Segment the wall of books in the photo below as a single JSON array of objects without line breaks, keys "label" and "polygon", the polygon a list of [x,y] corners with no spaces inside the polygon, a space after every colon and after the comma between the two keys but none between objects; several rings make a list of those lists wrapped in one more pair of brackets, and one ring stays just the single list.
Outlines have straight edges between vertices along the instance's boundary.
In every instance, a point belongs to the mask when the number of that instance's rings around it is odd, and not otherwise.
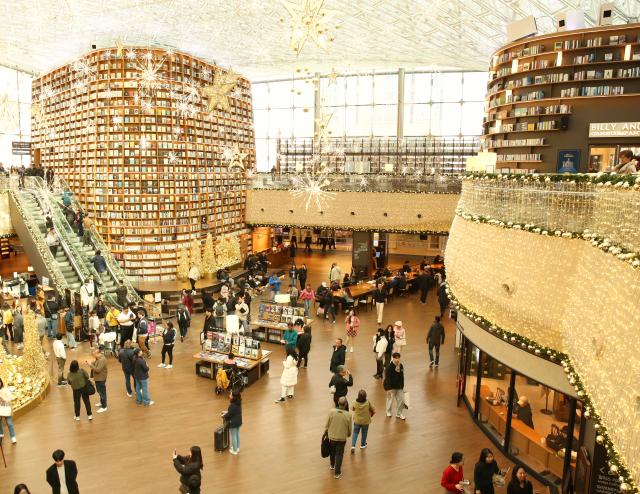
[{"label": "wall of books", "polygon": [[578,171],[587,172],[590,145],[597,145],[599,141],[589,142],[588,135],[589,123],[602,122],[638,121],[636,108],[640,100],[640,24],[628,24],[562,32],[531,38],[508,45],[497,51],[491,61],[487,94],[487,110],[484,125],[483,148],[497,153],[497,168],[518,173],[534,171],[553,172],[558,170],[560,150],[576,151],[572,154],[579,157]]},{"label": "wall of books", "polygon": [[203,240],[208,232],[215,236],[244,229],[246,174],[255,167],[255,155],[250,82],[234,73],[185,54],[163,50],[121,47],[96,50],[33,81],[32,137],[35,159],[65,178],[89,214],[94,217],[101,233],[119,261],[133,278],[149,280],[176,279],[177,251],[188,247],[193,239]]}]

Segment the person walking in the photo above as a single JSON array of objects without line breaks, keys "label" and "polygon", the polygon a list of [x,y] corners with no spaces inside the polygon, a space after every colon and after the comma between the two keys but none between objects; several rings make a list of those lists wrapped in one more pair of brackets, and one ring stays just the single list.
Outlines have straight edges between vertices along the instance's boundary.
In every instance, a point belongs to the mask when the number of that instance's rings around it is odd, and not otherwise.
[{"label": "person walking", "polygon": [[134,351],[131,347],[131,340],[126,340],[121,348],[118,353],[118,359],[121,365],[125,380],[125,384],[127,396],[130,398],[132,397],[133,391],[131,383],[131,379],[133,375],[134,369],[133,359],[134,357]]},{"label": "person walking", "polygon": [[474,488],[475,494],[495,494],[494,485],[494,475],[501,475],[501,471],[498,466],[492,451],[488,448],[483,448],[480,454],[479,460],[476,464],[474,470]]},{"label": "person walking", "polygon": [[128,306],[128,292],[127,288],[124,284],[123,280],[119,280],[119,284],[116,290],[117,304],[124,309]]},{"label": "person walking", "polygon": [[73,307],[68,307],[64,315],[64,326],[66,331],[67,341],[67,345],[70,350],[75,351],[78,345],[75,338],[75,320],[74,322],[75,315]]},{"label": "person walking", "polygon": [[308,271],[305,263],[303,263],[297,270],[298,279],[300,288],[300,290],[302,290],[307,286],[306,283]]},{"label": "person walking", "polygon": [[5,328],[4,339],[8,340],[10,338],[13,342],[14,340],[13,324],[14,318],[14,314],[12,310],[9,305],[5,302],[3,306],[2,322]]},{"label": "person walking", "polygon": [[382,379],[384,370],[384,357],[386,353],[388,342],[385,336],[385,330],[382,328],[378,328],[377,333],[373,337],[373,351],[375,355],[376,359],[376,373],[372,376],[377,379]]},{"label": "person walking", "polygon": [[73,392],[74,410],[74,419],[79,422],[80,418],[80,401],[82,398],[89,421],[93,419],[90,401],[86,388],[89,381],[89,376],[85,370],[80,368],[77,360],[73,360],[70,365],[67,377],[68,384],[72,387]]},{"label": "person walking", "polygon": [[351,454],[355,454],[355,447],[359,433],[362,432],[360,449],[365,449],[367,445],[367,438],[369,425],[375,412],[374,408],[367,398],[367,394],[365,390],[359,390],[357,399],[353,403],[351,408],[353,411],[353,432],[351,440]]},{"label": "person walking", "polygon": [[89,313],[92,309],[94,304],[94,292],[95,288],[92,288],[90,278],[87,278],[83,284],[80,289],[80,294],[82,310],[82,328],[84,333],[87,334],[89,333],[88,328],[88,323]]},{"label": "person walking", "polygon": [[306,253],[312,253],[311,244],[312,244],[312,240],[311,235],[307,234],[304,239],[305,248],[304,251]]},{"label": "person walking", "polygon": [[195,286],[196,282],[200,277],[200,273],[199,269],[197,265],[194,264],[190,266],[188,273],[188,278],[191,285],[191,290],[195,292]]},{"label": "person walking", "polygon": [[309,283],[304,288],[300,293],[299,298],[303,301],[304,307],[304,313],[305,317],[309,317],[310,313],[311,305],[312,302],[315,298],[315,294]]},{"label": "person walking", "polygon": [[334,478],[339,480],[342,476],[342,465],[345,445],[347,440],[352,434],[352,418],[351,414],[348,410],[348,404],[345,397],[341,397],[336,403],[336,408],[330,410],[327,419],[325,426],[325,432],[329,438],[330,450],[330,469],[334,471]]},{"label": "person walking", "polygon": [[14,397],[10,390],[5,386],[3,381],[0,377],[0,442],[4,435],[4,431],[2,425],[2,419],[4,418],[8,428],[12,444],[16,444],[17,440],[14,425],[12,419],[12,412],[13,414],[12,403]]},{"label": "person walking", "polygon": [[395,400],[396,406],[396,417],[405,420],[404,411],[404,369],[403,365],[400,361],[401,355],[395,351],[392,355],[392,361],[386,368],[383,386],[386,392],[386,414],[388,418],[392,416],[393,403]]},{"label": "person walking", "polygon": [[106,357],[104,355],[104,346],[99,346],[98,348],[92,350],[92,355],[94,358],[94,362],[86,361],[87,365],[91,368],[91,373],[94,380],[96,389],[100,398],[100,402],[95,405],[99,407],[96,413],[102,413],[107,411],[107,394],[106,383],[108,372]]},{"label": "person walking", "polygon": [[444,317],[446,309],[449,304],[449,298],[446,289],[445,283],[441,283],[439,287],[438,292],[438,299],[440,311],[440,318]]},{"label": "person walking", "polygon": [[230,392],[230,402],[227,411],[222,413],[223,420],[228,423],[229,431],[231,438],[231,443],[230,454],[237,455],[240,451],[240,438],[239,431],[242,424],[242,418],[241,397],[240,390],[235,389]]},{"label": "person walking", "polygon": [[249,308],[243,296],[238,296],[237,300],[235,304],[235,313],[238,318],[240,326],[245,334],[249,334],[249,321],[248,323]]},{"label": "person walking", "polygon": [[343,344],[342,338],[337,338],[333,347],[333,352],[331,357],[330,366],[330,371],[333,373],[337,372],[338,366],[345,364],[346,352],[346,348]]},{"label": "person walking", "polygon": [[402,351],[402,350],[406,345],[406,331],[403,325],[402,321],[396,321],[393,328],[394,332],[394,338],[393,351],[398,353]]},{"label": "person walking", "polygon": [[337,263],[333,262],[332,265],[330,269],[329,276],[330,285],[334,284],[335,283],[340,283],[342,278],[342,273],[340,268]]},{"label": "person walking", "polygon": [[[441,320],[440,316],[436,316],[434,321],[431,326],[427,335],[426,341],[428,345],[428,349],[430,361],[429,367],[438,367],[439,363],[440,349],[440,345],[445,343],[445,331],[440,321]],[[435,348],[435,359],[433,352]]]},{"label": "person walking", "polygon": [[324,294],[323,300],[324,312],[324,319],[327,321],[330,313],[333,319],[332,323],[335,324],[336,322],[336,312],[334,302],[334,298],[333,293],[331,288],[326,290]]},{"label": "person walking", "polygon": [[464,491],[463,484],[464,476],[463,467],[464,461],[463,454],[459,452],[453,452],[451,458],[450,463],[444,471],[441,480],[441,485],[445,490],[447,492],[453,494],[459,494]]},{"label": "person walking", "polygon": [[52,455],[54,462],[46,471],[46,480],[52,489],[52,494],[79,494],[79,488],[77,482],[77,478],[78,472],[76,463],[71,460],[65,460],[65,454],[63,450],[55,450]]},{"label": "person walking", "polygon": [[533,494],[533,486],[531,482],[527,479],[527,475],[526,471],[523,466],[516,466],[513,470],[512,478],[508,485],[507,490],[507,494]]},{"label": "person walking", "polygon": [[342,397],[346,398],[348,391],[348,387],[353,386],[353,378],[349,370],[343,365],[339,365],[335,373],[332,377],[329,383],[329,387],[333,395],[333,399],[336,406],[338,406],[338,400]]},{"label": "person walking", "polygon": [[[118,319],[120,312],[115,306],[111,306],[105,315],[106,329],[107,332],[116,332],[118,339],[121,335],[120,330]],[[119,343],[123,343],[120,340]]]},{"label": "person walking", "polygon": [[297,367],[300,368],[303,359],[304,361],[304,368],[306,369],[308,365],[308,356],[310,349],[312,338],[311,331],[311,327],[305,324],[303,332],[298,335],[296,346],[298,347],[299,357],[297,363]]},{"label": "person walking", "polygon": [[[183,342],[185,337],[187,336],[187,332],[190,325],[191,319],[190,315],[186,308],[183,304],[179,304],[176,316],[180,332],[181,342]],[[219,327],[217,317],[216,319],[216,327]],[[226,313],[226,306],[225,311]]]},{"label": "person walking", "polygon": [[193,312],[193,301],[194,303],[193,297],[191,294],[192,292],[185,289],[183,289],[181,293],[181,301],[191,316]]},{"label": "person walking", "polygon": [[136,404],[139,405],[144,404],[144,406],[150,406],[155,403],[150,398],[148,386],[149,374],[149,369],[140,349],[139,348],[134,350],[133,361],[133,371],[136,395]]},{"label": "person walking", "polygon": [[353,349],[355,337],[357,337],[358,331],[360,326],[360,322],[359,318],[355,315],[354,310],[350,310],[348,314],[345,319],[346,343],[346,347],[349,347],[349,352],[353,354]]},{"label": "person walking", "polygon": [[145,311],[139,309],[138,314],[139,320],[137,330],[137,340],[139,348],[144,352],[145,358],[151,358],[151,353],[147,345],[148,337],[148,331],[149,325],[148,321],[146,317]]},{"label": "person walking", "polygon": [[287,346],[286,348],[286,357],[283,363],[283,370],[280,381],[281,387],[281,396],[278,400],[274,401],[279,404],[286,401],[285,397],[291,400],[294,400],[294,388],[297,383],[298,371],[297,363],[299,359],[294,346]]},{"label": "person walking", "polygon": [[433,286],[435,282],[433,277],[430,272],[430,270],[423,270],[417,281],[418,286],[420,290],[420,304],[424,305],[428,296],[428,292]]},{"label": "person walking", "polygon": [[59,244],[59,240],[54,228],[49,228],[48,232],[45,239],[46,243],[49,248],[52,255],[55,260]]},{"label": "person walking", "polygon": [[[173,360],[173,350],[175,342],[176,336],[176,331],[172,322],[168,322],[166,327],[162,333],[163,345],[161,353],[162,362],[157,367],[171,369]],[[165,357],[168,353],[169,359],[169,363],[165,367]]]},{"label": "person walking", "polygon": [[63,335],[58,334],[53,344],[53,349],[54,355],[56,359],[58,367],[58,379],[57,386],[63,386],[67,384],[67,382],[64,377],[64,371],[66,360],[66,353],[63,341],[62,340]]},{"label": "person walking", "polygon": [[386,302],[387,294],[384,284],[378,283],[375,290],[373,294],[373,299],[375,303],[377,316],[377,323],[378,325],[382,324],[383,315],[385,302]]},{"label": "person walking", "polygon": [[191,446],[189,455],[185,456],[178,455],[175,449],[173,453],[173,466],[180,475],[180,483],[179,492],[183,494],[200,494],[201,478],[203,467],[203,462],[200,446]]},{"label": "person walking", "polygon": [[14,311],[13,316],[13,340],[17,345],[16,349],[20,350],[24,348],[24,319],[22,313],[22,307],[18,306]]}]

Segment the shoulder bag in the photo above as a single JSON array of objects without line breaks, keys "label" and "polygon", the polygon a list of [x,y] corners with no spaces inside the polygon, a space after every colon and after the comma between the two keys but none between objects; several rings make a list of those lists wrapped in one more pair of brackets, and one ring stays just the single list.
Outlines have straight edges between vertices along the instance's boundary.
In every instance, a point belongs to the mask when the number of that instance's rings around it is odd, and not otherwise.
[{"label": "shoulder bag", "polygon": [[327,430],[325,431],[322,436],[321,443],[321,457],[323,458],[327,458],[330,454],[330,452],[331,448]]},{"label": "shoulder bag", "polygon": [[95,387],[93,383],[90,379],[89,377],[83,369],[83,374],[86,380],[85,388],[84,389],[84,393],[88,395],[89,396],[94,395],[96,391]]}]

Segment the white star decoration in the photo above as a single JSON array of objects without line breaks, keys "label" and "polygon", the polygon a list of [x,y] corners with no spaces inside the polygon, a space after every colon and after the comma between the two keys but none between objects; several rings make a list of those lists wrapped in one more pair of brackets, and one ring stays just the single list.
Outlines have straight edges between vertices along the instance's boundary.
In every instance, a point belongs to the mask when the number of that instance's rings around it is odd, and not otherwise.
[{"label": "white star decoration", "polygon": [[331,184],[325,172],[314,174],[306,173],[300,176],[294,176],[291,181],[293,187],[289,193],[295,198],[304,200],[305,211],[308,211],[312,203],[315,205],[318,210],[322,210],[327,203],[335,198],[335,193],[326,191],[324,188]]},{"label": "white star decoration", "polygon": [[234,168],[238,168],[241,170],[245,170],[244,161],[243,161],[248,155],[248,153],[240,151],[238,144],[234,144],[233,148],[225,148],[223,151],[223,156],[227,163],[229,170]]}]

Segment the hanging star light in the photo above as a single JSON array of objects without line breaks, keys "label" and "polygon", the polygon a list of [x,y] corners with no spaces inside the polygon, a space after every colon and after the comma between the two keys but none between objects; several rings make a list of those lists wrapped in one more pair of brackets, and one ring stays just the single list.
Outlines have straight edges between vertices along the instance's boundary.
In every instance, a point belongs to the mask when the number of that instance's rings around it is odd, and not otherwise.
[{"label": "hanging star light", "polygon": [[140,103],[141,108],[144,112],[149,114],[154,112],[154,110],[153,105],[151,101],[147,99],[143,99]]},{"label": "hanging star light", "polygon": [[296,3],[284,0],[279,0],[290,16],[291,32],[289,42],[290,47],[298,57],[308,40],[312,40],[321,49],[326,50],[327,41],[333,41],[333,37],[328,34],[329,28],[325,25],[331,17],[335,15],[335,11],[327,10],[324,6],[325,0],[305,0],[301,3]]},{"label": "hanging star light", "polygon": [[124,45],[122,41],[120,36],[118,36],[115,41],[116,55],[118,57],[122,57],[124,53]]},{"label": "hanging star light", "polygon": [[129,60],[134,60],[137,58],[137,54],[135,50],[133,49],[126,50],[125,57]]},{"label": "hanging star light", "polygon": [[202,90],[202,94],[208,98],[207,109],[207,113],[211,114],[216,108],[228,112],[230,111],[229,99],[229,95],[238,82],[239,76],[230,70],[225,73],[218,71],[212,84],[204,87]]},{"label": "hanging star light", "polygon": [[226,147],[223,151],[223,156],[227,162],[228,168],[230,170],[234,168],[238,168],[244,170],[245,168],[243,160],[248,156],[248,153],[240,151],[238,144],[234,144],[233,148]]},{"label": "hanging star light", "polygon": [[321,112],[319,118],[315,119],[316,131],[316,135],[315,137],[318,142],[324,142],[326,143],[331,132],[328,127],[331,120],[334,114],[325,114]]},{"label": "hanging star light", "polygon": [[95,76],[96,70],[94,66],[88,60],[83,58],[75,61],[71,66],[71,70],[77,75],[81,77],[89,78]]},{"label": "hanging star light", "polygon": [[[147,52],[144,57],[144,61],[140,63],[136,63],[135,66],[139,74],[138,84],[140,89],[149,94],[153,92],[160,87],[159,72],[166,58],[162,58],[159,62],[154,63],[152,52]],[[151,54],[151,58],[147,57]]]},{"label": "hanging star light", "polygon": [[179,154],[175,152],[172,151],[167,154],[167,160],[169,164],[173,165],[178,164],[179,160]]},{"label": "hanging star light", "polygon": [[212,74],[211,70],[207,67],[204,67],[200,72],[200,77],[204,80],[209,81],[211,78]]},{"label": "hanging star light", "polygon": [[289,193],[296,199],[303,199],[306,212],[313,203],[318,210],[322,210],[323,206],[327,205],[328,201],[333,200],[336,194],[328,191],[324,189],[330,184],[326,172],[321,172],[316,174],[305,173],[304,175],[296,175],[291,178],[292,188]]},{"label": "hanging star light", "polygon": [[338,75],[334,68],[332,68],[332,70],[328,77],[328,85],[332,85],[336,84]]},{"label": "hanging star light", "polygon": [[360,178],[359,185],[363,189],[367,187],[368,183],[367,177],[363,176]]},{"label": "hanging star light", "polygon": [[0,95],[0,129],[13,132],[16,128],[17,122],[16,116],[17,104],[16,102],[10,101],[8,94],[4,94]]}]

